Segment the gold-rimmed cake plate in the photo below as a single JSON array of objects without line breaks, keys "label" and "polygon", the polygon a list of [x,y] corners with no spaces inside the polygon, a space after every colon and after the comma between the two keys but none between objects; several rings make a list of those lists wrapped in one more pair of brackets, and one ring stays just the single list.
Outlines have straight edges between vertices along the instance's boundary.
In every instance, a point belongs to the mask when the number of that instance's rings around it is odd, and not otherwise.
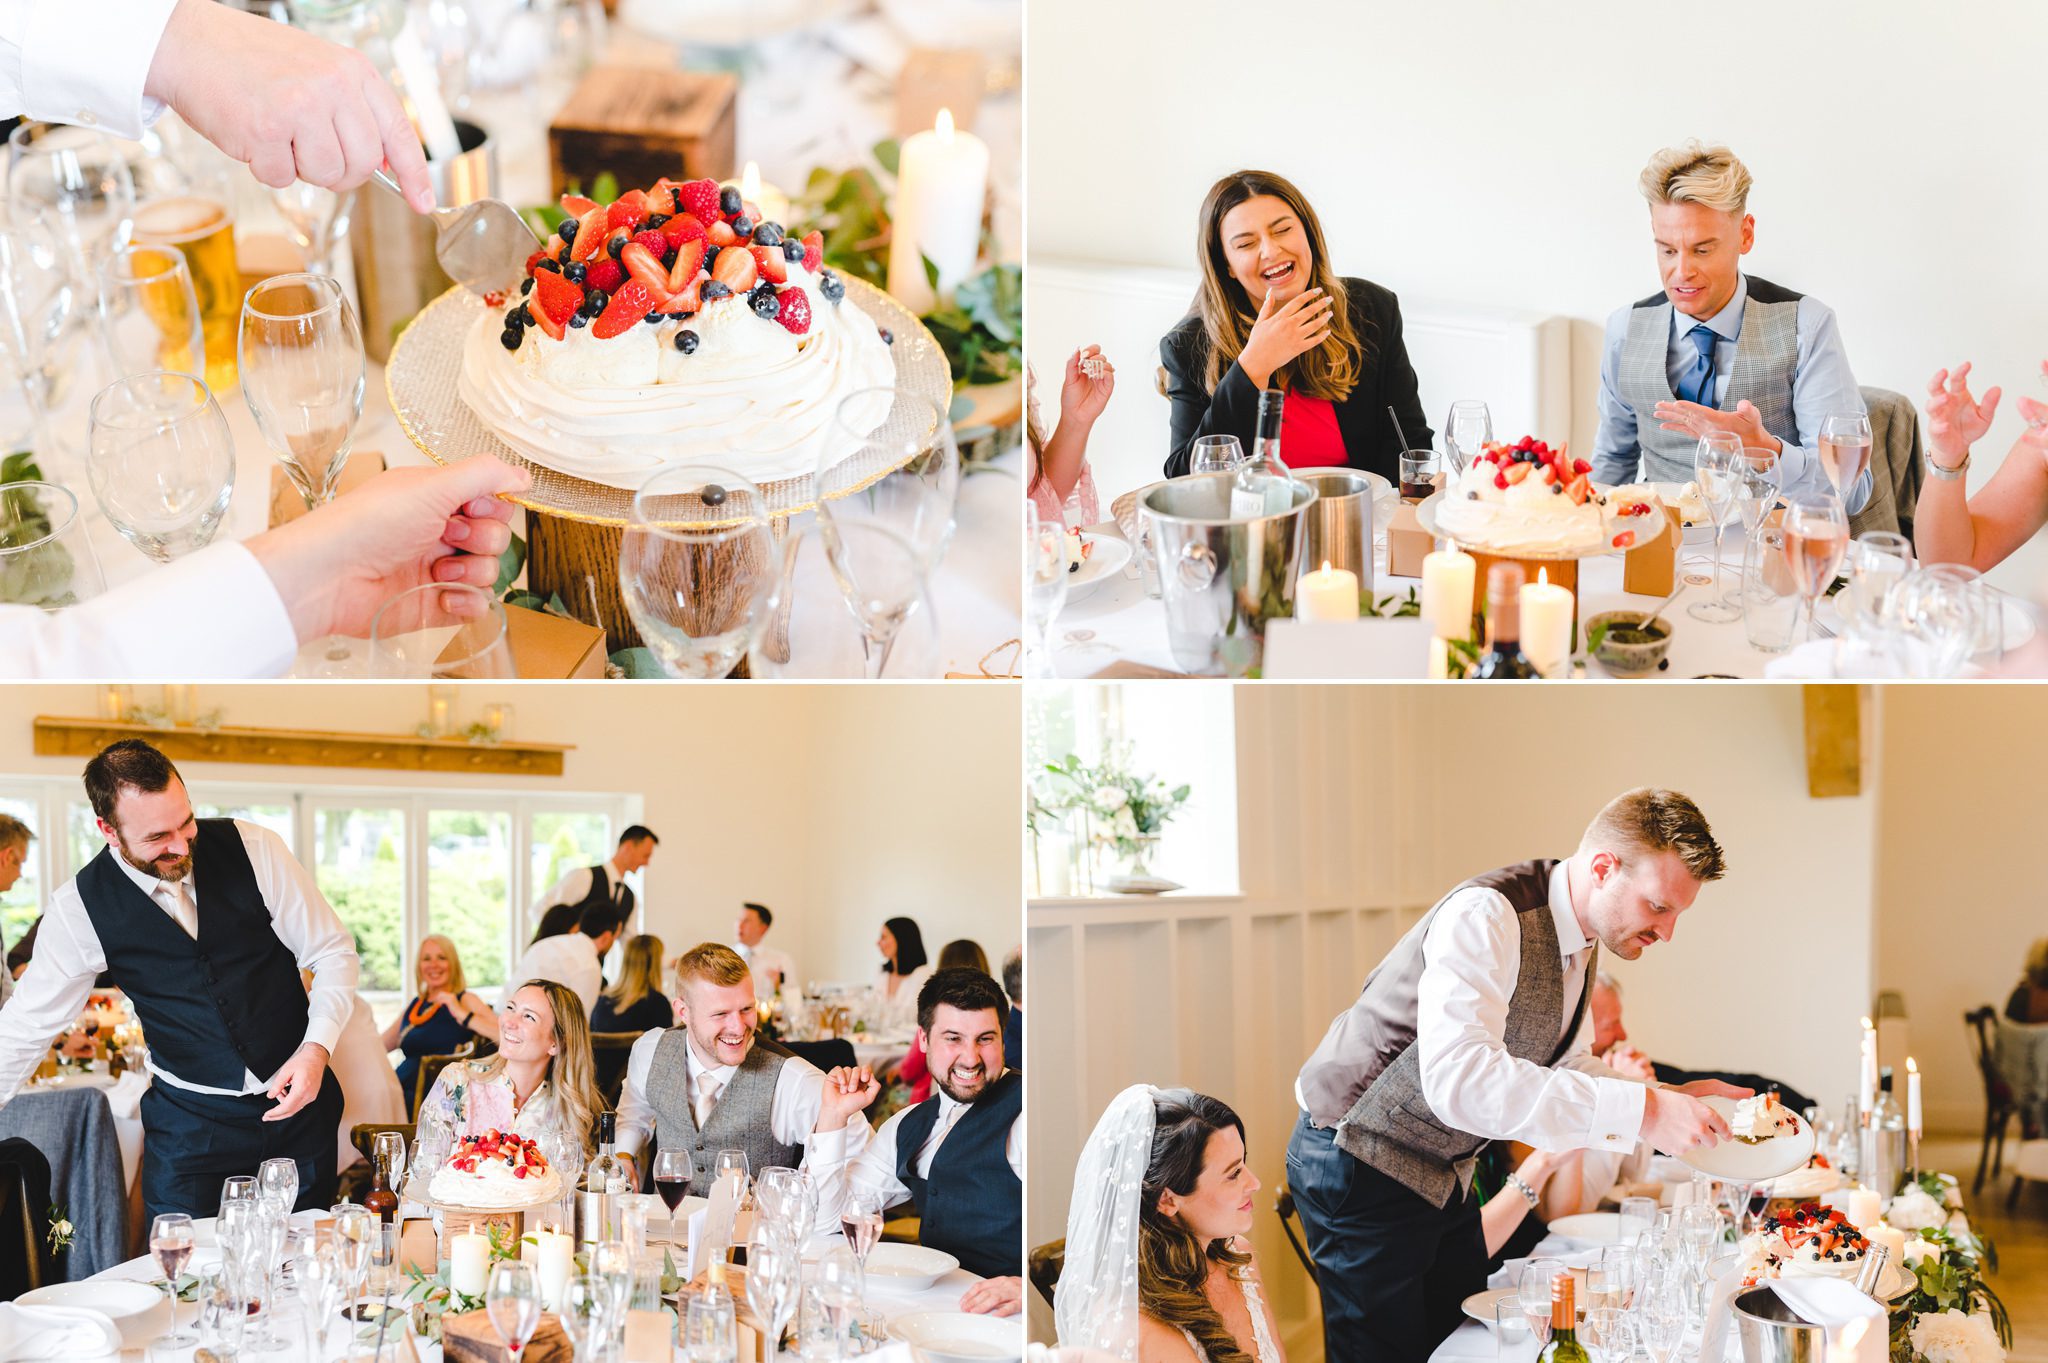
[{"label": "gold-rimmed cake plate", "polygon": [[[532,487],[507,499],[530,510],[594,526],[623,527],[631,524],[633,492],[585,479],[535,460],[510,447],[458,394],[466,338],[487,305],[466,290],[453,287],[421,310],[398,336],[386,368],[387,396],[402,432],[426,457],[445,465],[486,453],[531,473]],[[924,397],[944,417],[953,395],[950,367],[942,348],[918,317],[886,292],[860,280],[847,277],[844,305],[856,306],[891,335],[896,387]],[[869,441],[853,458],[871,460],[874,466],[836,472],[835,481],[845,480],[834,496],[855,492],[877,481],[913,455],[884,455],[883,448],[912,449],[919,441]],[[800,475],[759,485],[768,512],[779,519],[812,509],[817,503],[813,477]],[[708,529],[733,524],[732,518],[709,513],[701,520],[663,521],[671,529]],[[889,426],[907,419],[898,412],[890,413]],[[720,466],[724,461],[712,454],[701,462]],[[744,466],[731,470],[746,477]]]},{"label": "gold-rimmed cake plate", "polygon": [[1654,542],[1664,534],[1670,523],[1661,502],[1654,506],[1650,515],[1629,519],[1643,521],[1651,533],[1642,534],[1628,547],[1616,547],[1610,541],[1582,553],[1504,549],[1464,539],[1440,529],[1437,523],[1437,512],[1445,493],[1439,489],[1416,506],[1417,520],[1425,532],[1448,541],[1460,549],[1501,559],[1535,563],[1551,562],[1560,563],[1622,555]]}]

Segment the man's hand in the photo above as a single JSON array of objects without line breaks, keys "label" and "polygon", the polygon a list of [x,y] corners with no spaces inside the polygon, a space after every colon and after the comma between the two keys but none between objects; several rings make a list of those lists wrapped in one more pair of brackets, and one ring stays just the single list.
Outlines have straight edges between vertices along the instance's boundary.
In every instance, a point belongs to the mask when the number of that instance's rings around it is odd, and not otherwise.
[{"label": "man's hand", "polygon": [[882,1088],[870,1069],[863,1067],[836,1067],[825,1075],[819,1118],[815,1130],[820,1133],[841,1130],[852,1115],[863,1110],[879,1096]]},{"label": "man's hand", "polygon": [[985,1279],[966,1290],[960,1302],[960,1308],[963,1312],[1004,1317],[1017,1315],[1022,1309],[1022,1278],[1015,1276],[999,1276]]},{"label": "man's hand", "polygon": [[1674,1089],[1651,1088],[1646,1092],[1645,1111],[1638,1138],[1662,1153],[1676,1155],[1697,1147],[1711,1148],[1730,1134],[1725,1121],[1711,1108],[1697,1098]]},{"label": "man's hand", "polygon": [[208,0],[178,0],[149,67],[143,91],[173,107],[187,123],[226,154],[249,165],[259,182],[282,189],[297,180],[343,192],[358,186],[386,162],[415,212],[429,212],[435,204],[424,152],[397,95],[366,57],[297,29]]},{"label": "man's hand", "polygon": [[1623,1042],[1611,1048],[1602,1062],[1623,1077],[1639,1082],[1653,1084],[1657,1083],[1653,1064],[1642,1052],[1632,1045]]},{"label": "man's hand", "polygon": [[1730,431],[1738,435],[1745,446],[1781,450],[1783,443],[1764,429],[1758,409],[1746,399],[1739,401],[1734,411],[1726,412],[1699,404],[1677,400],[1656,403],[1652,416],[1661,423],[1661,429],[1699,437],[1710,431]]},{"label": "man's hand", "polygon": [[1730,1084],[1716,1079],[1699,1079],[1680,1085],[1672,1086],[1674,1090],[1698,1098],[1713,1096],[1736,1100],[1753,1097],[1755,1090]]},{"label": "man's hand", "polygon": [[263,1117],[264,1122],[282,1121],[290,1117],[310,1103],[320,1090],[328,1059],[327,1049],[315,1043],[307,1042],[298,1049],[277,1074],[265,1095],[279,1104]]},{"label": "man's hand", "polygon": [[489,588],[497,579],[500,555],[510,542],[512,506],[497,495],[530,487],[531,477],[490,456],[477,456],[443,468],[410,467],[390,470],[298,519],[254,537],[246,543],[275,585],[301,641],[336,633],[365,637],[377,608],[396,593],[431,583],[464,583]]}]

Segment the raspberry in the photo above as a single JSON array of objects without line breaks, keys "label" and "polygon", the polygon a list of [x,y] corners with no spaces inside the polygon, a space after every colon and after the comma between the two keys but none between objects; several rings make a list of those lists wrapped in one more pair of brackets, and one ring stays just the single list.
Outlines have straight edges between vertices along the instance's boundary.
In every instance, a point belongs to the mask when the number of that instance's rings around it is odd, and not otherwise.
[{"label": "raspberry", "polygon": [[703,225],[723,216],[720,210],[720,188],[716,181],[705,179],[687,181],[676,190],[677,204],[685,213],[694,217]]},{"label": "raspberry", "polygon": [[814,230],[801,237],[803,249],[802,265],[806,271],[815,272],[820,268],[823,258],[823,241],[822,232]]},{"label": "raspberry", "polygon": [[655,230],[643,230],[634,235],[633,241],[642,245],[658,259],[666,254],[670,243],[662,232]]},{"label": "raspberry", "polygon": [[586,273],[586,284],[592,290],[609,294],[615,292],[625,277],[625,272],[620,263],[608,258],[602,258],[590,263]]},{"label": "raspberry", "polygon": [[780,310],[775,320],[793,334],[800,336],[806,334],[811,324],[811,305],[807,294],[802,288],[785,288],[777,292]]}]

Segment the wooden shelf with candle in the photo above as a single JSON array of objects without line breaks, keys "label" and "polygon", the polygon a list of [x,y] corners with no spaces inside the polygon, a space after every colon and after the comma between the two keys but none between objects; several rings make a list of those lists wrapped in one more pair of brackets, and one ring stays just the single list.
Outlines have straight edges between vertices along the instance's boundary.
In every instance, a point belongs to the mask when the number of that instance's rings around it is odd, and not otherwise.
[{"label": "wooden shelf with candle", "polygon": [[528,743],[474,744],[458,739],[426,739],[410,736],[228,726],[205,730],[188,727],[163,728],[108,719],[37,716],[33,722],[33,750],[37,755],[91,757],[115,741],[142,737],[175,761],[206,761],[274,765],[315,766],[560,777],[570,745]]}]

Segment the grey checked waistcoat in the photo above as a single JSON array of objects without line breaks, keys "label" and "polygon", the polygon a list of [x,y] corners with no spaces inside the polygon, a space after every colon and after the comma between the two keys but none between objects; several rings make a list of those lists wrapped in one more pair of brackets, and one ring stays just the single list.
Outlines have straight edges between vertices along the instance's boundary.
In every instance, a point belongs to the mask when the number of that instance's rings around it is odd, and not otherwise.
[{"label": "grey checked waistcoat", "polygon": [[[1797,314],[1800,295],[1753,276],[1749,277],[1741,327],[1719,410],[1732,411],[1745,398],[1757,408],[1766,431],[1789,444],[1798,443],[1792,396],[1797,362]],[[1634,304],[1618,358],[1617,389],[1636,414],[1642,481],[1692,482],[1698,438],[1681,432],[1664,431],[1652,414],[1657,403],[1678,400],[1669,380],[1668,357],[1672,341],[1673,307],[1662,292]]]},{"label": "grey checked waistcoat", "polygon": [[[1335,1144],[1440,1208],[1470,1184],[1475,1157],[1487,1138],[1451,1128],[1434,1113],[1424,1095],[1417,1047],[1417,992],[1423,968],[1423,940],[1448,895],[1429,910],[1369,975],[1356,1003],[1333,1023],[1298,1078],[1311,1120],[1321,1127],[1335,1123]],[[1471,878],[1450,893],[1479,885],[1500,892],[1514,909],[1520,933],[1519,971],[1509,1004],[1503,1044],[1512,1056],[1548,1067],[1561,1058],[1585,1015],[1590,991],[1582,986],[1572,1022],[1559,1033],[1564,987],[1556,928],[1549,911],[1549,883],[1556,859],[1524,862]],[[1588,952],[1585,978],[1590,981],[1598,945]]]},{"label": "grey checked waistcoat", "polygon": [[705,1126],[700,1131],[694,1118],[694,1093],[687,1056],[687,1030],[680,1027],[668,1029],[659,1040],[647,1075],[646,1096],[656,1116],[656,1149],[662,1151],[680,1149],[691,1151],[693,1181],[711,1173],[719,1150],[744,1149],[753,1175],[768,1166],[795,1166],[802,1156],[802,1147],[783,1144],[774,1137],[771,1124],[772,1105],[780,1070],[790,1057],[755,1043],[724,1088]]}]

